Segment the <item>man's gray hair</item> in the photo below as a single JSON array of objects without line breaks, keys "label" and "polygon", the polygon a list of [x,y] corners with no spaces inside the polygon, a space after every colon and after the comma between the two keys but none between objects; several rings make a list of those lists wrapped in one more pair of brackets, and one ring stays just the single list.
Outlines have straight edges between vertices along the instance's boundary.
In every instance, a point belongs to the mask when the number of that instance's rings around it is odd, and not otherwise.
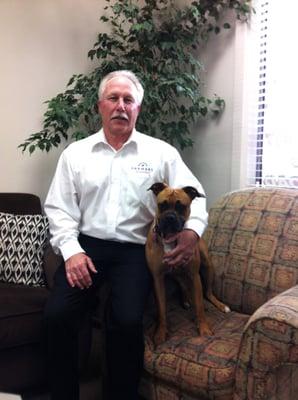
[{"label": "man's gray hair", "polygon": [[119,71],[114,71],[108,74],[101,80],[98,91],[98,99],[101,100],[104,91],[108,82],[112,79],[118,77],[125,77],[129,79],[135,86],[137,90],[137,98],[136,100],[140,105],[142,102],[144,94],[144,90],[142,85],[140,81],[134,73],[130,71],[126,70],[117,70]]}]

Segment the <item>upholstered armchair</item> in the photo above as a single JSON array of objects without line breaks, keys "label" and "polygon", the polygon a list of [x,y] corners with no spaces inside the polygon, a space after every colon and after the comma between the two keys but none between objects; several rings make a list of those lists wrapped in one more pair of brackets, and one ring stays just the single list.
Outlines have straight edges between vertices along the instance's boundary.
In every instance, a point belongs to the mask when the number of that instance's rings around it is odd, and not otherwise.
[{"label": "upholstered armchair", "polygon": [[232,311],[225,315],[209,303],[205,303],[207,317],[213,330],[213,336],[199,337],[195,329],[193,310],[183,310],[177,298],[177,292],[169,282],[168,305],[168,314],[169,336],[166,342],[154,348],[152,341],[152,335],[155,325],[155,307],[149,307],[146,320],[146,345],[144,374],[141,386],[141,393],[147,400],[193,400],[197,399],[228,400],[298,400],[298,191],[293,189],[269,188],[254,188],[229,193],[221,197],[210,209],[208,226],[204,234],[215,269],[214,291],[218,298],[230,306]]}]

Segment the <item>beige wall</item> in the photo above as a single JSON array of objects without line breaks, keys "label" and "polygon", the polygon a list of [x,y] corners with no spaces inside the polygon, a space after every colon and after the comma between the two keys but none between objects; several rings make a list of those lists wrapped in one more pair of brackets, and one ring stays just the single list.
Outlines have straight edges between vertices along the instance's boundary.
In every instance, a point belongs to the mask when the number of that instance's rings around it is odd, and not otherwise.
[{"label": "beige wall", "polygon": [[58,155],[62,149],[48,153],[37,152],[30,156],[27,152],[23,154],[17,146],[32,133],[40,130],[42,122],[42,116],[45,109],[43,102],[54,96],[60,91],[64,91],[66,84],[72,74],[86,72],[90,66],[87,56],[88,50],[93,46],[99,26],[99,19],[102,6],[99,0],[0,0],[0,49],[1,53],[0,76],[0,191],[20,191],[36,193],[44,198],[54,171]]},{"label": "beige wall", "polygon": [[[0,0],[0,49],[1,53],[0,74],[0,114],[1,118],[0,133],[0,191],[20,191],[36,193],[44,200],[57,160],[62,148],[49,154],[37,152],[30,156],[23,153],[16,147],[30,134],[41,129],[42,117],[45,107],[42,103],[64,89],[69,77],[75,73],[86,72],[90,66],[86,56],[88,50],[92,47],[99,29],[99,17],[104,3],[97,0]],[[207,193],[209,206],[221,194],[231,189],[231,179],[233,136],[233,111],[235,48],[235,40],[234,29],[212,40],[203,54],[208,73],[207,80],[208,94],[216,93],[226,99],[226,110],[219,120],[195,126],[195,147],[191,150],[184,152],[183,157],[203,184]]]},{"label": "beige wall", "polygon": [[[245,90],[244,80],[245,68],[245,58],[247,51],[245,44],[250,31],[249,24],[239,22],[234,20],[234,14],[231,12],[225,15],[225,21],[229,22],[233,29],[227,30],[222,30],[219,36],[213,35],[210,39],[200,55],[205,68],[205,83],[204,94],[211,97],[215,94],[225,99],[226,105],[224,112],[217,120],[200,121],[193,129],[194,147],[184,151],[182,155],[185,161],[201,182],[207,194],[207,204],[208,208],[217,200],[220,195],[244,186],[246,182],[247,164],[246,155],[246,135],[245,128],[246,120],[244,100],[243,94]],[[191,0],[178,0],[182,4]]]},{"label": "beige wall", "polygon": [[242,95],[241,83],[237,83],[241,61],[243,56],[237,47],[242,38],[244,33],[241,24],[237,23],[237,30],[235,26],[230,30],[223,31],[220,36],[214,36],[208,43],[202,54],[202,58],[206,71],[206,94],[211,97],[215,94],[225,99],[225,109],[219,119],[203,121],[195,126],[193,137],[195,141],[193,148],[184,152],[183,155],[187,163],[194,172],[201,182],[207,194],[207,203],[209,208],[220,195],[240,187],[240,182],[238,174],[239,163],[235,162],[235,153],[239,154],[239,144],[235,138],[241,131],[235,132],[236,125],[235,120]]}]

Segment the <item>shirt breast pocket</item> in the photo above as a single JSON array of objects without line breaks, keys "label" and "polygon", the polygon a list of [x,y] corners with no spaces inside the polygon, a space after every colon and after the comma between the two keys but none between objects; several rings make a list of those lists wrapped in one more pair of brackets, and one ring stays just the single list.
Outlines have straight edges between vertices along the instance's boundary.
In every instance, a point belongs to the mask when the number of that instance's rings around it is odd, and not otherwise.
[{"label": "shirt breast pocket", "polygon": [[143,204],[147,203],[146,199],[149,195],[148,189],[152,184],[152,179],[149,174],[144,174],[132,173],[132,176],[125,182],[123,182],[125,194],[125,198],[127,203],[129,207],[139,207]]}]

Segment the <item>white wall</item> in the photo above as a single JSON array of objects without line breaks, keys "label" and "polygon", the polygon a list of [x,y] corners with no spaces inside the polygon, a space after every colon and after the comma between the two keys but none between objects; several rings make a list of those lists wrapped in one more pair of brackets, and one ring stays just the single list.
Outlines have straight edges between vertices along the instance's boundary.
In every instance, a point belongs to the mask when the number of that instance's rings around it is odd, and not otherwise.
[{"label": "white wall", "polygon": [[242,93],[242,86],[237,81],[243,55],[239,49],[244,32],[242,24],[238,23],[232,29],[224,31],[218,36],[213,36],[208,43],[202,54],[202,58],[206,71],[205,81],[206,85],[204,94],[211,97],[215,94],[225,99],[225,110],[218,119],[201,121],[194,129],[193,138],[195,142],[193,148],[183,152],[183,156],[189,166],[201,182],[207,194],[207,206],[211,206],[219,196],[234,189],[239,188],[239,160],[238,160],[240,144],[238,140],[237,123],[238,114],[235,113],[240,104]]},{"label": "white wall", "polygon": [[[36,193],[43,199],[46,193],[55,168],[58,156],[63,148],[46,154],[38,151],[31,156],[27,153],[23,154],[16,147],[32,133],[42,129],[42,116],[45,109],[43,102],[65,89],[65,85],[72,74],[89,71],[90,65],[87,59],[87,52],[92,46],[100,28],[99,19],[104,3],[96,0],[0,0],[0,46],[1,52],[0,75],[0,115],[1,119],[0,130],[0,191],[20,191]],[[203,53],[203,57],[207,70],[207,94],[217,93],[226,100],[226,108],[219,120],[199,124],[195,129],[195,147],[183,153],[183,157],[202,183],[207,193],[209,206],[221,194],[232,189],[231,177],[233,142],[233,129],[235,49],[235,30],[229,30],[212,39]]]},{"label": "white wall", "polygon": [[42,117],[46,106],[42,103],[65,89],[66,84],[72,74],[86,72],[90,65],[87,56],[88,50],[92,47],[99,29],[99,19],[102,6],[99,0],[0,0],[0,49],[1,53],[0,74],[0,191],[20,191],[36,193],[43,199],[47,190],[56,165],[57,160],[62,148],[57,151],[52,151],[48,154],[37,151],[30,156],[27,152],[23,154],[17,146],[27,138],[31,133],[39,131],[42,126]]}]

